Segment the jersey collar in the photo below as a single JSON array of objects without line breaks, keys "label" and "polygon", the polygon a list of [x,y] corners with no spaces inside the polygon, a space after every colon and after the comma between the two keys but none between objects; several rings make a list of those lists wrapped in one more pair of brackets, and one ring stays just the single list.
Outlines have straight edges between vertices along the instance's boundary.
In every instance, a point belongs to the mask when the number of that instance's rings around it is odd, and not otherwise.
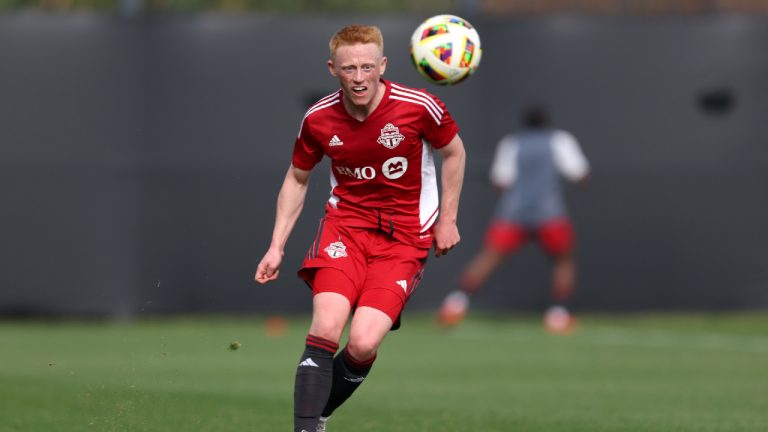
[{"label": "jersey collar", "polygon": [[389,103],[389,99],[391,91],[391,82],[382,78],[378,81],[382,83],[386,86],[385,87],[382,97],[377,106],[368,115],[365,119],[361,121],[356,119],[347,112],[346,108],[343,102],[344,95],[344,91],[342,88],[341,91],[342,102],[338,107],[348,116],[354,120],[362,123],[366,121],[373,116],[382,109],[385,105]]}]

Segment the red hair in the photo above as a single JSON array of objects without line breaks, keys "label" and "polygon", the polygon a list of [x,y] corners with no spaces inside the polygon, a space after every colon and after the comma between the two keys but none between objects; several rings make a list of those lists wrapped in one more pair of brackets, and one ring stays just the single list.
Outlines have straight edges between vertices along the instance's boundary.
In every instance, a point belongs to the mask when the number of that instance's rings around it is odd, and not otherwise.
[{"label": "red hair", "polygon": [[350,25],[339,30],[331,39],[329,43],[330,54],[333,58],[338,47],[343,45],[364,44],[372,43],[378,46],[383,53],[384,44],[382,34],[379,28],[375,26],[359,25]]}]

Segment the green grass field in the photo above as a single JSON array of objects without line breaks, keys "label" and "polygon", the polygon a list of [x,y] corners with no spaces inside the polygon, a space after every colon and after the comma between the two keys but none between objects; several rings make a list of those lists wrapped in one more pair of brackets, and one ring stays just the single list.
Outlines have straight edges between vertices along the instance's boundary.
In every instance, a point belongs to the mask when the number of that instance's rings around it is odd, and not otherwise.
[{"label": "green grass field", "polygon": [[[508,431],[540,432],[661,431],[768,431],[768,313],[733,315],[646,315],[581,317],[579,331],[567,336],[552,336],[540,329],[538,317],[472,317],[463,326],[448,332],[436,328],[428,316],[408,315],[402,330],[389,334],[369,379],[329,423],[330,432],[391,431],[395,432]],[[189,317],[120,323],[53,321],[0,321],[0,431],[291,431],[293,377],[308,323],[304,317],[290,318],[285,336],[267,336],[263,318]],[[227,349],[232,340],[243,344],[237,352]]]}]

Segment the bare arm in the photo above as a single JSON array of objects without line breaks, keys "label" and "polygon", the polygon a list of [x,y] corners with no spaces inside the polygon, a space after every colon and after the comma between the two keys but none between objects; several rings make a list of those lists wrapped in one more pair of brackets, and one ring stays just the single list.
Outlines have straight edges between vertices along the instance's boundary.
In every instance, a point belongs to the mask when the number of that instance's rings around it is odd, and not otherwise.
[{"label": "bare arm", "polygon": [[464,174],[466,153],[461,139],[457,134],[449,144],[438,150],[442,158],[441,177],[442,195],[440,207],[440,215],[434,230],[435,252],[436,257],[444,255],[460,241],[460,237],[457,224],[458,209]]},{"label": "bare arm", "polygon": [[278,196],[276,214],[271,244],[268,250],[257,267],[255,279],[258,283],[264,284],[270,281],[277,279],[284,252],[285,245],[302,210],[305,199],[311,171],[302,170],[291,165],[288,170]]}]

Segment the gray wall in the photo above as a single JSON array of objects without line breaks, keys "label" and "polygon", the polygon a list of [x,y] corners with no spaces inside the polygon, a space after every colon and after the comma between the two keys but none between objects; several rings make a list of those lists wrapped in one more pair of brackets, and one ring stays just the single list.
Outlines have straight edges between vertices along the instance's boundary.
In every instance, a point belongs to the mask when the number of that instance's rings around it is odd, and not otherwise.
[{"label": "gray wall", "polygon": [[[128,21],[97,15],[48,16],[28,13],[0,16],[0,258],[0,314],[46,313],[127,316],[161,312],[309,311],[308,290],[293,275],[313,235],[328,190],[326,164],[317,169],[304,213],[289,243],[281,280],[266,288],[252,283],[252,274],[270,239],[277,191],[287,167],[298,123],[311,98],[331,92],[338,86],[326,72],[327,39],[341,25],[352,22],[376,23],[384,30],[390,62],[387,77],[440,95],[459,122],[469,155],[460,220],[463,244],[444,259],[431,259],[424,282],[409,306],[416,310],[431,310],[454,284],[459,270],[477,249],[495,199],[486,175],[497,139],[516,126],[516,111],[530,99],[548,103],[558,124],[576,134],[593,164],[593,179],[584,189],[569,189],[569,200],[577,228],[580,274],[575,305],[583,310],[746,309],[768,307],[768,230],[768,150],[765,118],[768,111],[768,19],[733,16],[658,18],[595,18],[566,16],[502,21],[469,16],[483,36],[484,60],[477,75],[456,88],[438,88],[422,82],[407,58],[409,36],[422,17],[316,17],[189,15]],[[546,301],[547,261],[536,248],[527,248],[495,276],[475,304],[480,308],[502,310],[538,310]],[[702,111],[696,102],[702,91],[725,87],[734,92],[734,109],[718,115]]]}]

